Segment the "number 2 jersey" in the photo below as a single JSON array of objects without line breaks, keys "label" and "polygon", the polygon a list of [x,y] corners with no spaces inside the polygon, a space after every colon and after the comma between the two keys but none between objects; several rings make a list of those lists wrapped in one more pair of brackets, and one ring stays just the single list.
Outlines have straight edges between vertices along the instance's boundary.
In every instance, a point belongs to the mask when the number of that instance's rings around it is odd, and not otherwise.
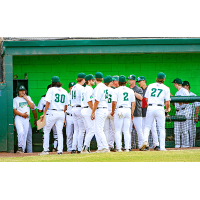
[{"label": "number 2 jersey", "polygon": [[131,103],[134,102],[135,102],[135,95],[133,91],[129,88],[125,86],[120,86],[120,87],[114,90],[113,89],[112,100],[113,101],[117,102],[117,107],[123,106],[124,107],[131,108]]},{"label": "number 2 jersey", "polygon": [[52,87],[50,88],[49,88],[45,97],[45,101],[50,102],[49,110],[54,110],[52,109],[60,110],[64,110],[66,104],[67,106],[69,102],[69,99],[67,91],[61,87]]},{"label": "number 2 jersey", "polygon": [[149,85],[146,92],[145,97],[148,98],[148,104],[160,104],[164,106],[164,102],[166,101],[170,101],[170,89],[166,86],[164,84],[158,83],[154,83]]}]

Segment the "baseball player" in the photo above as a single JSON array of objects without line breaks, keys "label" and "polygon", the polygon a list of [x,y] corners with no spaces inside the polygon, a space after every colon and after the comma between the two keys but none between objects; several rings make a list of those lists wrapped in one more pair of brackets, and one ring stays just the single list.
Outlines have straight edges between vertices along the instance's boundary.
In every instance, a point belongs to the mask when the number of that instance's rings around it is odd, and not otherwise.
[{"label": "baseball player", "polygon": [[118,88],[119,86],[119,76],[116,75],[111,78],[113,78],[113,82],[111,88],[114,89]]},{"label": "baseball player", "polygon": [[[158,133],[157,135],[156,125],[156,121],[154,120],[151,128],[151,132],[149,136],[149,146],[150,144],[150,138],[151,140],[150,136],[152,137],[153,135],[153,144],[154,150],[159,150]],[[146,83],[146,78],[143,76],[139,76],[141,77],[138,77],[137,81],[140,87],[142,88],[143,92],[143,96],[145,99],[145,94],[147,90],[148,87]],[[144,130],[146,121],[146,116],[147,108],[145,107],[146,108],[142,108],[142,124],[143,132],[144,134]],[[147,145],[146,150],[149,150],[149,148]]]},{"label": "baseball player", "polygon": [[96,130],[95,134],[97,142],[98,150],[95,152],[99,153],[110,152],[107,141],[106,142],[106,137],[104,133],[104,126],[106,118],[108,114],[108,106],[107,102],[108,98],[108,89],[106,85],[102,83],[103,79],[103,74],[100,72],[96,72],[95,75],[95,81],[97,85],[94,91],[94,100],[95,100],[93,109],[91,115],[91,119],[94,120],[95,120],[95,126]]},{"label": "baseball player", "polygon": [[[181,148],[179,147],[185,148],[189,147],[189,142],[188,125],[188,120],[187,120],[183,122],[174,122],[174,126],[175,142],[175,148]],[[174,83],[174,87],[178,90],[175,95],[176,96],[190,96],[189,92],[184,88],[182,86],[182,80],[178,78],[175,78],[172,83]],[[176,115],[185,115],[187,119],[188,118],[189,118],[188,104],[182,103],[175,103]],[[182,137],[182,143],[181,145],[180,136]]]},{"label": "baseball player", "polygon": [[147,145],[147,143],[149,135],[150,130],[155,119],[157,120],[158,126],[160,133],[160,151],[166,151],[165,146],[165,115],[164,104],[166,107],[166,111],[169,112],[170,110],[170,89],[166,86],[163,84],[165,80],[165,73],[161,72],[157,74],[157,76],[156,83],[150,84],[147,89],[145,96],[148,103],[148,107],[147,110],[145,127],[144,134],[144,142],[141,148],[143,150]]},{"label": "baseball player", "polygon": [[58,137],[58,143],[57,154],[61,155],[63,151],[63,135],[62,131],[65,118],[65,112],[67,108],[68,102],[69,104],[68,94],[66,90],[65,90],[61,87],[62,85],[58,76],[53,76],[51,82],[52,80],[52,87],[48,89],[45,98],[46,103],[44,112],[42,116],[40,117],[42,122],[48,110],[48,114],[46,117],[46,124],[44,132],[43,150],[44,151],[38,155],[48,155],[49,147],[49,135],[52,128],[55,123],[55,125]]},{"label": "baseball player", "polygon": [[[46,95],[44,95],[40,100],[37,107],[39,113],[43,113],[42,112],[44,113],[46,103],[45,98]],[[53,150],[51,151],[56,152],[58,143],[58,138],[56,128],[54,124],[52,128],[54,141],[53,148]],[[48,90],[48,89],[52,87],[52,84],[51,84],[47,86],[47,92]],[[48,114],[49,116],[49,111],[48,109],[45,116],[47,118]],[[43,133],[45,130],[45,125],[43,128]]]},{"label": "baseball player", "polygon": [[115,134],[114,117],[109,114],[112,112],[112,95],[114,91],[113,92],[113,88],[111,88],[111,87],[113,83],[113,79],[115,82],[115,78],[114,80],[111,76],[107,76],[105,77],[104,78],[104,83],[108,88],[108,113],[107,117],[105,121],[104,130],[109,148],[112,151],[114,151],[114,144]]},{"label": "baseball player", "polygon": [[32,100],[31,101],[31,97],[26,95],[26,89],[22,84],[18,89],[18,96],[13,99],[13,111],[16,116],[15,117],[15,124],[18,136],[18,149],[17,153],[24,153],[26,148],[27,138],[27,136],[29,128],[30,113],[30,109],[33,109],[34,111],[35,106]]},{"label": "baseball player", "polygon": [[[142,146],[143,142],[143,138],[142,121],[142,106],[143,92],[141,88],[136,85],[135,86],[136,80],[136,76],[133,74],[127,78],[129,81],[130,89],[132,89],[134,91],[136,100],[136,104],[134,114],[133,123],[137,133],[138,137],[138,143],[139,149]],[[132,123],[130,126],[130,135],[132,131]],[[131,140],[130,142],[130,150],[131,148]]]},{"label": "baseball player", "polygon": [[[195,146],[196,132],[196,128],[195,121],[197,124],[198,120],[199,108],[200,103],[198,102],[193,102],[195,103],[188,104],[189,118],[188,123],[188,127],[190,138],[190,147],[194,147]],[[182,86],[187,90],[188,90],[190,96],[197,96],[197,95],[191,92],[190,91],[190,83],[187,81],[183,81],[183,82]],[[196,120],[194,116],[195,115],[195,111],[196,113]]]},{"label": "baseball player", "polygon": [[81,152],[82,153],[89,153],[90,151],[90,143],[95,133],[94,131],[95,129],[95,125],[93,120],[90,119],[93,108],[94,98],[94,92],[92,87],[94,84],[94,77],[92,74],[88,74],[90,75],[85,76],[86,86],[84,89],[84,91],[82,93],[82,98],[81,96],[82,101],[81,104],[82,108],[81,113],[83,117],[83,119],[86,129],[86,134],[85,139],[84,146]]},{"label": "baseball player", "polygon": [[113,93],[112,98],[112,109],[111,116],[114,116],[115,131],[116,151],[118,152],[122,152],[121,147],[122,149],[121,142],[121,130],[123,130],[125,143],[125,151],[129,152],[130,138],[129,128],[131,123],[131,119],[133,119],[133,115],[135,107],[135,96],[133,90],[129,89],[126,85],[127,84],[126,77],[122,75],[123,76],[119,76],[119,85],[120,87],[116,89]]},{"label": "baseball player", "polygon": [[71,91],[73,87],[76,83],[74,82],[70,82],[69,85],[69,90],[70,92],[68,94],[69,98],[69,102],[66,113],[66,137],[67,151],[70,152],[72,151],[72,143],[73,139],[74,125],[72,114],[72,107],[71,105],[72,95]]},{"label": "baseball player", "polygon": [[81,104],[81,97],[83,90],[84,92],[84,87],[82,86],[85,82],[85,76],[87,76],[83,73],[79,73],[77,79],[77,84],[73,86],[72,90],[71,91],[72,98],[71,102],[72,106],[72,113],[74,125],[74,133],[73,138],[72,149],[71,153],[73,154],[76,153],[77,148],[78,146],[78,150],[77,153],[81,153],[81,152],[83,145],[83,140],[85,133],[85,128],[83,118],[81,114],[81,109],[82,111]]}]

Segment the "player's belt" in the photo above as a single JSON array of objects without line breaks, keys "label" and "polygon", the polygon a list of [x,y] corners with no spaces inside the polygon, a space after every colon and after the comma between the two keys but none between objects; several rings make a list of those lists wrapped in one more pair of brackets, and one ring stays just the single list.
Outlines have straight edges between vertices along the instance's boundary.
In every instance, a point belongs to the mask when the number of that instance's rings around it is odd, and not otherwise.
[{"label": "player's belt", "polygon": [[50,109],[50,110],[63,111],[65,110],[61,109],[62,110],[55,109]]},{"label": "player's belt", "polygon": [[104,108],[102,109],[107,109],[107,107],[98,107],[97,109]]},{"label": "player's belt", "polygon": [[66,113],[67,115],[72,116],[72,114],[68,113]]},{"label": "player's belt", "polygon": [[89,106],[85,106],[87,107],[82,107],[85,108],[89,108]]},{"label": "player's belt", "polygon": [[81,105],[76,105],[78,106],[71,106],[74,107],[81,107]]},{"label": "player's belt", "polygon": [[130,107],[119,106],[118,108],[129,108],[130,110]]},{"label": "player's belt", "polygon": [[185,110],[185,108],[180,108],[182,109],[176,109],[177,112],[181,110]]},{"label": "player's belt", "polygon": [[[154,104],[156,106],[164,106],[161,104]],[[153,104],[149,104],[147,105],[149,106],[153,106]]]}]

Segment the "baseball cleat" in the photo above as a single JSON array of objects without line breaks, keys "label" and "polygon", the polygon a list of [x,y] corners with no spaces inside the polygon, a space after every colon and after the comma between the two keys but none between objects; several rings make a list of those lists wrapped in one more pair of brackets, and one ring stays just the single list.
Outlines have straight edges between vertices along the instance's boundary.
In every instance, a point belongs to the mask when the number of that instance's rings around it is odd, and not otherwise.
[{"label": "baseball cleat", "polygon": [[112,147],[110,147],[109,149],[110,151],[114,151],[116,150]]},{"label": "baseball cleat", "polygon": [[16,153],[23,153],[22,147],[19,147]]},{"label": "baseball cleat", "polygon": [[56,149],[54,148],[53,147],[52,152],[56,152]]},{"label": "baseball cleat", "polygon": [[83,153],[88,153],[90,152],[86,149],[84,150],[81,151],[81,153],[85,154]]},{"label": "baseball cleat", "polygon": [[105,148],[101,150],[97,150],[96,153],[106,153],[110,152],[110,150]]},{"label": "baseball cleat", "polygon": [[120,149],[116,149],[116,152],[122,152],[122,150]]},{"label": "baseball cleat", "polygon": [[81,153],[81,151],[77,151],[77,154]]},{"label": "baseball cleat", "polygon": [[76,150],[72,150],[71,153],[71,154],[75,154],[76,152]]},{"label": "baseball cleat", "polygon": [[156,151],[159,151],[160,150],[159,146],[157,146],[153,149]]},{"label": "baseball cleat", "polygon": [[144,151],[145,147],[146,149],[147,144],[146,140],[139,149],[140,151]]},{"label": "baseball cleat", "polygon": [[149,147],[145,147],[144,151],[150,151]]},{"label": "baseball cleat", "polygon": [[160,151],[167,151],[167,149],[160,149]]},{"label": "baseball cleat", "polygon": [[47,151],[42,151],[42,152],[37,155],[43,156],[41,155],[49,155],[49,152]]},{"label": "baseball cleat", "polygon": [[62,152],[57,152],[58,155],[62,155]]},{"label": "baseball cleat", "polygon": [[130,149],[125,149],[125,152],[130,152],[132,150]]}]

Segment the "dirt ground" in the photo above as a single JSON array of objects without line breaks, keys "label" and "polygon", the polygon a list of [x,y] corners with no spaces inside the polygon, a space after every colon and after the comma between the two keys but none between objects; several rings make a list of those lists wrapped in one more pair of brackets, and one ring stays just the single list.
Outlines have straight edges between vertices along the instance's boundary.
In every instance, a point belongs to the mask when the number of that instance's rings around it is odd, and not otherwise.
[{"label": "dirt ground", "polygon": [[[0,152],[0,157],[18,157],[33,156],[38,156],[38,153],[40,152],[28,153],[14,153]],[[187,150],[200,149],[200,147],[195,147],[191,148],[165,148],[170,151],[171,150]],[[50,155],[54,155],[58,153],[55,152],[50,152]],[[63,154],[72,154],[69,152],[63,152]],[[132,151],[140,151],[137,149],[132,149]],[[150,149],[150,151],[153,151],[153,149]],[[94,152],[96,151],[91,151]]]}]

